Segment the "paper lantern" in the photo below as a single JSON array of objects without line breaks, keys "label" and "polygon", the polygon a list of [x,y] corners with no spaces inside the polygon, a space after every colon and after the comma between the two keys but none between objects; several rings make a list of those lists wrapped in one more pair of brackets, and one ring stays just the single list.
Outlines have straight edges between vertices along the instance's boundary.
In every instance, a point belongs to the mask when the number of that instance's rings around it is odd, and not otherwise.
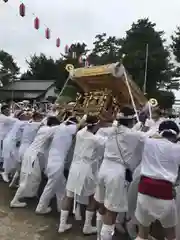
[{"label": "paper lantern", "polygon": [[19,11],[20,16],[23,17],[25,16],[25,6],[22,2],[22,4],[20,4]]},{"label": "paper lantern", "polygon": [[39,18],[36,17],[34,21],[34,28],[38,30],[40,25]]},{"label": "paper lantern", "polygon": [[57,38],[56,43],[56,45],[59,49],[60,45],[60,38]]},{"label": "paper lantern", "polygon": [[65,53],[68,54],[69,52],[69,48],[67,44],[65,47]]},{"label": "paper lantern", "polygon": [[45,37],[48,39],[50,39],[50,29],[48,27],[45,32]]}]

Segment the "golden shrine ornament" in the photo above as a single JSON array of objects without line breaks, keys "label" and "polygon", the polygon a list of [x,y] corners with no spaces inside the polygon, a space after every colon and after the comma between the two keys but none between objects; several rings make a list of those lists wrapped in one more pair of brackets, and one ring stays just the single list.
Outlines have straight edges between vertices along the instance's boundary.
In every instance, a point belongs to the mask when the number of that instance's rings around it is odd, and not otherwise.
[{"label": "golden shrine ornament", "polygon": [[157,107],[158,103],[158,102],[155,98],[151,98],[149,101],[150,105],[153,107]]},{"label": "golden shrine ornament", "polygon": [[67,64],[65,68],[68,72],[72,72],[74,70],[74,66],[71,64]]}]

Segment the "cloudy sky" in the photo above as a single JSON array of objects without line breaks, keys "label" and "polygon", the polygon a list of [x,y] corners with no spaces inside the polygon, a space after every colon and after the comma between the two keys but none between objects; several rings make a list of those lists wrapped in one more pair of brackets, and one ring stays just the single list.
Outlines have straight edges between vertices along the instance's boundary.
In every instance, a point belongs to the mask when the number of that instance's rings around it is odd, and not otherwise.
[{"label": "cloudy sky", "polygon": [[[9,0],[7,4],[2,0],[0,0],[0,48],[8,52],[13,55],[22,70],[26,69],[25,59],[34,53],[38,54],[42,52],[57,59],[60,53],[64,51],[64,46],[73,42],[79,41],[83,41],[91,47],[95,34],[105,32],[110,35],[124,36],[126,30],[130,28],[132,22],[140,18],[148,17],[151,21],[156,22],[158,30],[164,30],[168,41],[170,41],[170,37],[178,24],[180,25],[180,0],[174,0],[170,1],[162,0],[92,0],[24,0]],[[19,5],[23,2],[26,6],[26,17],[22,18],[19,15]],[[33,21],[37,15],[40,19],[41,29],[38,31],[33,28]],[[51,29],[51,40],[46,40],[44,31],[47,26]],[[56,48],[56,38],[61,37],[61,48]]]}]

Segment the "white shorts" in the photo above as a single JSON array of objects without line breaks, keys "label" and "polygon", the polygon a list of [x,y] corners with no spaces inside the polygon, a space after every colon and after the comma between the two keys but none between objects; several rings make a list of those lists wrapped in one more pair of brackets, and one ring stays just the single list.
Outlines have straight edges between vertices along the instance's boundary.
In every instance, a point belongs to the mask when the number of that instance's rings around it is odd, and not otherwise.
[{"label": "white shorts", "polygon": [[127,212],[128,208],[127,193],[127,185],[125,179],[125,168],[121,165],[119,163],[110,161],[104,160],[100,168],[98,179],[97,188],[96,186],[95,200],[100,203],[103,203],[106,208],[110,211],[115,212]]},{"label": "white shorts", "polygon": [[159,220],[164,228],[168,228],[175,227],[177,223],[177,213],[175,200],[164,200],[151,197],[150,196],[138,193],[137,204],[136,210],[135,212],[135,216],[139,223],[146,227],[150,226],[152,222],[156,221],[154,220]]}]

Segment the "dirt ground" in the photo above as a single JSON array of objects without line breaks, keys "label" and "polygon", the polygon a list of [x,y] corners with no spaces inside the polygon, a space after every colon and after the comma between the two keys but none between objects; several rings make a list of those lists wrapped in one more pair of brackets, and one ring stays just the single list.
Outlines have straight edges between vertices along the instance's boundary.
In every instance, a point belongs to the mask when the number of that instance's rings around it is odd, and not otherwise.
[{"label": "dirt ground", "polygon": [[[96,240],[96,236],[91,236],[85,237],[81,232],[82,227],[82,223],[76,222],[71,219],[71,222],[73,222],[73,229],[68,233],[61,235],[60,236],[57,232],[59,220],[59,215],[54,208],[53,212],[49,215],[45,216],[37,216],[34,211],[37,204],[37,200],[28,200],[28,206],[24,209],[11,209],[9,206],[10,201],[14,195],[15,190],[9,189],[8,185],[0,181],[0,240],[60,240],[80,240],[84,239],[91,240]],[[115,239],[127,240],[129,238],[126,236],[116,236]]]}]

